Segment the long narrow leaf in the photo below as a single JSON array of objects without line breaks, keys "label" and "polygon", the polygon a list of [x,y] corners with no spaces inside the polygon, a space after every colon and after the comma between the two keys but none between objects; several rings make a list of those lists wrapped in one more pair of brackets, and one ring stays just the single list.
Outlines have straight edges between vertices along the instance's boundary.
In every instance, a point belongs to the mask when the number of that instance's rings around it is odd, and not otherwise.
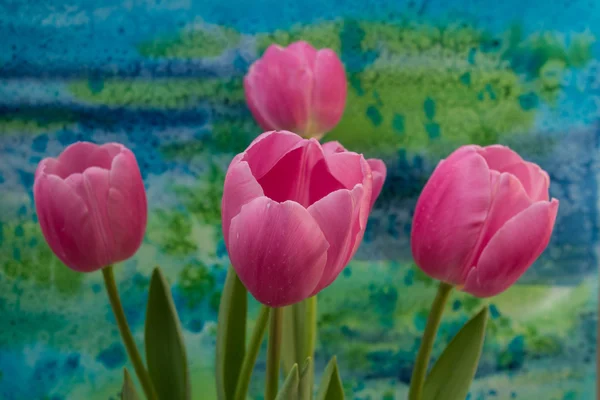
[{"label": "long narrow leaf", "polygon": [[344,393],[342,384],[337,365],[337,358],[334,356],[327,365],[322,378],[317,395],[317,400],[344,400]]},{"label": "long narrow leaf", "polygon": [[218,317],[216,348],[216,374],[217,396],[219,400],[233,400],[237,383],[245,353],[247,305],[247,291],[234,270],[230,266],[226,279],[221,298]]},{"label": "long narrow leaf", "polygon": [[139,397],[135,388],[135,386],[127,370],[128,369],[124,369],[124,380],[122,390],[122,400],[139,400]]},{"label": "long narrow leaf", "polygon": [[305,361],[303,366],[300,372],[299,395],[299,400],[312,400],[313,396],[314,376],[314,364],[309,356]]},{"label": "long narrow leaf", "polygon": [[280,390],[279,391],[275,400],[298,400],[298,388],[300,377],[299,379],[298,365],[294,364],[289,373]]},{"label": "long narrow leaf", "polygon": [[484,340],[488,311],[486,307],[464,325],[448,345],[433,367],[424,384],[423,400],[464,400],[468,394],[470,386],[475,374],[481,353]]},{"label": "long narrow leaf", "polygon": [[155,268],[152,275],[149,292],[145,329],[145,345],[148,370],[158,395],[160,399],[187,400],[191,398],[190,382],[185,347],[179,319],[172,298],[170,288],[159,268]]}]

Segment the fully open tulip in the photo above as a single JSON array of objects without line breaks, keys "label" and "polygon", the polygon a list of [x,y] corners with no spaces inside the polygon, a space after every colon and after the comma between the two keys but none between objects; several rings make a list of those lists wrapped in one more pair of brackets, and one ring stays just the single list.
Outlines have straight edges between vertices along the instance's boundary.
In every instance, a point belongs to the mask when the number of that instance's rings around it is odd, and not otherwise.
[{"label": "fully open tulip", "polygon": [[519,155],[507,147],[496,145],[487,147],[465,146],[460,148],[440,163],[427,183],[417,203],[413,222],[411,242],[413,255],[417,265],[431,277],[459,287],[463,290],[479,297],[489,297],[500,293],[510,287],[540,255],[548,245],[556,218],[559,202],[555,199],[549,200],[549,175],[537,165],[523,160]]},{"label": "fully open tulip", "polygon": [[131,257],[138,249],[143,239],[147,218],[147,204],[145,191],[139,168],[133,153],[121,144],[112,143],[99,146],[91,143],[81,142],[68,146],[58,158],[47,158],[41,161],[35,173],[34,194],[36,209],[42,231],[52,251],[71,269],[82,272],[91,272]]},{"label": "fully open tulip", "polygon": [[279,307],[295,303],[315,294],[332,283],[353,256],[362,239],[370,210],[382,187],[386,172],[385,165],[379,160],[365,160],[362,155],[347,151],[335,141],[321,146],[316,139],[307,140],[287,131],[264,133],[254,140],[246,150],[233,159],[226,174],[222,204],[222,226],[230,260],[240,279],[257,300],[272,307]]},{"label": "fully open tulip", "polygon": [[347,91],[346,77],[343,65],[335,53],[329,49],[322,49],[318,51],[306,42],[298,41],[285,48],[272,44],[262,57],[253,64],[244,80],[245,95],[250,110],[261,127],[266,130],[287,130],[295,132],[303,136],[320,138],[328,131],[335,127],[340,120],[344,110]]}]

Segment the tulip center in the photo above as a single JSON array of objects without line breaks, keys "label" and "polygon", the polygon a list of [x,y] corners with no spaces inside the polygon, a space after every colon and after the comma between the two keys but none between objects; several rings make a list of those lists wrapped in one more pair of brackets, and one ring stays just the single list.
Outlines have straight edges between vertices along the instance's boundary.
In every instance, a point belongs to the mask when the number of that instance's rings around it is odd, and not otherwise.
[{"label": "tulip center", "polygon": [[337,190],[345,188],[343,184],[334,177],[330,171],[319,145],[311,144],[291,151],[283,157],[263,176],[259,178],[258,182],[261,186],[266,196],[277,202],[294,201],[305,207],[308,207],[322,198]]}]

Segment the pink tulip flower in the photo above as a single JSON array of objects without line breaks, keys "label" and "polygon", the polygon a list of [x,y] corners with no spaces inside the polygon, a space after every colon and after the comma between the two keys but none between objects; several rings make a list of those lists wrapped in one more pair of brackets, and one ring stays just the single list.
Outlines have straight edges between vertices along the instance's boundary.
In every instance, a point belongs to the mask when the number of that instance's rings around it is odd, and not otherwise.
[{"label": "pink tulip flower", "polygon": [[411,240],[412,251],[416,264],[431,277],[456,286],[477,297],[490,297],[503,292],[518,280],[540,255],[548,245],[556,218],[559,202],[555,199],[549,200],[549,175],[536,164],[524,161],[519,155],[507,147],[495,145],[486,147],[468,146],[461,147],[440,163],[427,183],[417,203],[413,221]]},{"label": "pink tulip flower", "polygon": [[340,60],[331,49],[323,49],[318,51],[306,42],[298,41],[285,48],[272,44],[262,57],[252,65],[244,80],[245,95],[249,107],[254,117],[264,130],[286,130],[295,132],[307,138],[314,137],[318,139],[337,125],[344,111],[347,89],[345,70]]},{"label": "pink tulip flower", "polygon": [[100,145],[84,142],[79,142],[67,147],[58,158],[47,158],[41,161],[35,173],[34,196],[37,213],[42,232],[51,249],[63,263],[73,270],[81,272],[91,272],[132,257],[139,248],[144,236],[147,219],[147,203],[145,190],[139,168],[133,153],[122,145],[115,143]]},{"label": "pink tulip flower", "polygon": [[362,155],[347,151],[336,141],[320,145],[316,139],[304,139],[293,133],[285,131],[265,132],[254,140],[246,150],[233,159],[226,174],[222,204],[222,226],[230,260],[240,279],[257,300],[271,307],[280,307],[299,302],[317,293],[332,283],[353,256],[361,242],[372,205],[379,194],[386,175],[385,165],[379,160],[365,160]]}]

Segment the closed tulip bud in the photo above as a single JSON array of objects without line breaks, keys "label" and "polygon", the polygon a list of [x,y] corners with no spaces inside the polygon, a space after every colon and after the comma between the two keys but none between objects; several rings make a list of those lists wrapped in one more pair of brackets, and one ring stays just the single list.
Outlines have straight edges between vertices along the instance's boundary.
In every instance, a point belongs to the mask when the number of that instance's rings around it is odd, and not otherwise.
[{"label": "closed tulip bud", "polygon": [[147,203],[145,190],[139,168],[133,153],[121,144],[113,143],[102,145],[80,142],[67,147],[58,158],[47,158],[41,161],[35,173],[34,196],[37,213],[42,232],[51,249],[63,263],[75,271],[84,272],[94,271],[129,258],[139,249],[144,236],[147,219]]},{"label": "closed tulip bud", "polygon": [[386,174],[385,164],[378,160],[365,160],[362,155],[347,151],[336,141],[322,145],[315,139],[304,139],[290,132],[265,132],[254,140],[246,150],[233,159],[226,174],[222,204],[222,228],[231,263],[243,283],[257,300],[271,307],[279,307],[299,302],[317,293],[332,283],[353,256],[361,242],[372,205],[381,190]]},{"label": "closed tulip bud", "polygon": [[347,86],[344,68],[338,56],[330,49],[317,50],[307,43],[300,40],[285,48],[272,44],[262,57],[253,64],[244,80],[245,95],[249,107],[254,117],[264,130],[286,130],[295,132],[306,138],[314,137],[318,139],[337,125],[342,116],[346,102]]},{"label": "closed tulip bud", "polygon": [[411,240],[412,251],[416,264],[431,277],[453,285],[478,297],[487,297],[497,295],[513,285],[541,254],[548,245],[553,229],[558,209],[559,200],[549,198],[549,175],[536,164],[524,161],[519,155],[507,147],[495,145],[486,147],[468,146],[461,147],[440,163],[425,186],[416,206],[413,222]]}]

